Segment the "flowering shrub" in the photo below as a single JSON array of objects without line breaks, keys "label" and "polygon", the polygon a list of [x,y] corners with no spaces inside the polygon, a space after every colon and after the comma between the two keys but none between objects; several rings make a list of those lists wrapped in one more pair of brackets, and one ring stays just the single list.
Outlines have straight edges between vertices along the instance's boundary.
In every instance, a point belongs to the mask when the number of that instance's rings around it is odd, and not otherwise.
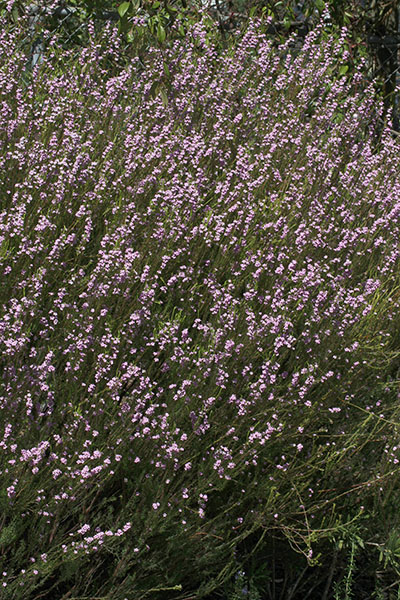
[{"label": "flowering shrub", "polygon": [[[224,586],[261,546],[270,559],[272,538],[279,538],[284,550],[274,558],[283,565],[292,547],[309,566],[329,562],[338,541],[345,546],[355,529],[381,548],[388,530],[398,525],[398,513],[384,493],[398,491],[397,378],[399,286],[400,186],[397,145],[385,130],[379,145],[373,133],[379,111],[370,88],[359,93],[361,72],[349,83],[338,75],[343,42],[321,41],[318,28],[308,36],[301,52],[293,54],[290,43],[274,49],[255,19],[234,46],[218,54],[201,23],[194,24],[185,42],[150,51],[143,71],[135,63],[118,69],[119,41],[112,29],[77,56],[50,48],[44,63],[36,67],[31,78],[23,77],[26,59],[17,46],[21,32],[2,29],[0,72],[1,141],[0,288],[1,531],[0,536],[3,598],[66,598],[72,596],[142,599],[150,592],[160,598],[202,597]],[[368,522],[383,503],[388,519]]]}]

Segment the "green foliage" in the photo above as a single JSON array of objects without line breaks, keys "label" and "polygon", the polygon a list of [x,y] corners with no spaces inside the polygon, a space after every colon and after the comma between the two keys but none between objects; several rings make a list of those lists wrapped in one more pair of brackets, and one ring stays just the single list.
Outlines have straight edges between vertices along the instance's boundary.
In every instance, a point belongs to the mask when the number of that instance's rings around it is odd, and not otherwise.
[{"label": "green foliage", "polygon": [[261,600],[261,596],[258,590],[254,585],[253,582],[248,580],[244,571],[239,571],[235,576],[234,586],[232,592],[227,592],[227,596],[229,600],[244,600],[245,597],[248,600]]},{"label": "green foliage", "polygon": [[[46,491],[48,498],[32,499],[32,490],[25,483],[11,502],[4,488],[12,484],[11,472],[1,493],[2,525],[0,547],[13,577],[4,597],[12,599],[19,590],[20,565],[39,544],[50,548],[48,560],[27,568],[24,597],[52,598],[94,594],[117,600],[154,597],[179,600],[193,593],[198,599],[224,592],[230,600],[275,598],[286,593],[302,599],[313,587],[321,598],[334,557],[338,560],[336,599],[349,600],[357,591],[358,558],[372,547],[371,573],[382,567],[399,576],[399,540],[398,471],[384,456],[387,439],[398,440],[397,376],[393,369],[398,356],[397,321],[388,318],[399,289],[386,282],[385,293],[377,292],[371,299],[373,311],[359,321],[345,339],[332,346],[346,379],[335,384],[319,384],[309,393],[315,405],[310,415],[283,407],[283,433],[268,441],[260,462],[252,464],[249,423],[237,420],[237,440],[231,443],[239,457],[230,481],[219,477],[210,461],[205,460],[201,476],[170,463],[163,471],[154,469],[155,439],[134,440],[135,451],[143,457],[139,465],[133,464],[128,450],[108,481],[94,478],[90,484],[74,480],[73,499],[55,499],[64,476],[54,480],[50,466],[42,469],[38,485],[27,465],[16,463],[15,471],[20,479]],[[152,114],[160,96],[165,110],[175,103],[172,68],[165,62],[146,93],[155,101],[148,112],[141,96],[125,98],[122,112],[97,116],[98,98],[79,91],[74,99],[83,124],[90,120],[96,134],[94,180],[79,191],[82,196],[92,191],[111,163],[114,170],[111,179],[121,176],[126,168],[123,151],[127,116],[141,109],[149,137],[158,125]],[[176,35],[189,35],[197,17],[188,11],[154,4],[146,10],[147,20],[139,27],[132,27],[133,18],[144,13],[138,3],[126,2],[119,6],[120,28],[135,55],[146,52],[151,44],[163,51]],[[87,247],[65,247],[65,268],[74,267],[79,276],[66,293],[66,303],[77,303],[93,270],[92,260],[102,247],[106,224],[110,231],[120,226],[124,196],[107,186],[93,212],[94,228]],[[60,355],[56,366],[59,376],[46,382],[65,403],[65,409],[51,425],[51,432],[71,428],[68,451],[73,454],[77,445],[85,442],[88,407],[76,383],[67,380],[63,371],[66,359]],[[34,92],[33,112],[44,105],[46,77],[77,73],[83,83],[90,74],[105,96],[107,80],[97,69],[118,67],[106,56],[89,66],[78,62],[73,54],[54,54],[57,69],[40,68],[28,93]],[[157,343],[166,327],[187,328],[197,314],[212,321],[206,299],[198,303],[188,301],[195,288],[183,289],[184,310],[172,289],[166,301],[157,299],[151,333]],[[82,521],[90,520],[92,529],[114,529],[131,519],[133,526],[121,543],[117,537],[110,536],[96,554],[75,556],[73,547],[63,548],[71,538],[78,544]],[[316,85],[303,120],[312,128],[333,86],[352,71],[340,53],[326,73],[331,85]],[[108,431],[120,411],[117,400],[104,404],[110,390],[98,388],[93,401],[102,407],[94,424],[102,433],[95,443],[105,456],[118,437]],[[58,203],[57,229],[63,242],[72,229],[83,239],[86,221],[77,215],[76,199],[69,189],[63,202]],[[151,191],[145,189],[134,210],[146,212],[146,226],[135,239],[135,247],[147,242],[147,254],[153,257],[152,270],[159,269],[159,244],[147,239],[157,207]],[[103,326],[117,338],[125,337],[121,327],[138,296],[134,288],[128,301],[117,297]],[[191,251],[201,259],[210,257],[219,279],[223,282],[230,258],[223,255],[218,244],[210,248],[197,239]],[[188,463],[199,464],[217,441],[192,434],[186,447]],[[30,142],[47,146],[63,126],[63,117],[46,123],[31,134]],[[266,210],[288,219],[288,237],[299,219],[285,204],[286,188],[274,207],[260,207],[260,221]],[[359,362],[366,361],[356,374],[347,373],[343,346],[354,339],[360,343]],[[294,116],[301,88],[294,79],[281,94],[272,95],[271,103],[292,102]],[[221,387],[215,399],[221,402],[208,414],[216,425],[228,422],[231,416]],[[29,447],[40,440],[46,421],[19,431],[19,445]],[[296,159],[303,168],[302,153],[295,157],[286,149],[278,148],[274,160],[284,174]],[[360,248],[360,257],[353,261],[360,278],[373,271],[378,254],[365,258]],[[179,430],[189,420],[187,405],[167,400],[173,407],[174,426]],[[300,347],[299,358],[287,353],[285,368],[293,372],[310,366]],[[254,406],[252,428],[261,427],[276,407]],[[233,361],[247,361],[257,355],[261,364],[270,350],[249,346]],[[45,313],[53,288],[64,276],[64,271],[54,275],[43,294],[39,308]],[[193,340],[198,357],[207,356],[217,342],[211,334],[209,341]],[[26,228],[34,230],[43,200],[35,195]],[[197,496],[208,493],[207,520],[197,518]],[[338,402],[349,415],[338,424],[326,408]],[[194,100],[192,127],[195,132],[203,125],[202,107]],[[332,122],[341,122],[346,116],[346,96],[332,114]],[[74,320],[61,315],[63,335],[74,337]],[[37,513],[37,504],[48,502],[53,521],[52,528],[47,527],[47,515]],[[226,152],[244,141],[234,126],[230,142],[221,148]],[[218,163],[212,155],[201,167],[219,178]],[[24,173],[10,167],[9,174],[16,188],[24,185]],[[0,256],[19,252],[18,239],[3,244]],[[283,451],[290,458],[290,468],[276,473],[276,463]],[[150,365],[148,375],[159,374],[149,352],[143,353],[139,360]],[[239,104],[245,97],[246,86],[262,84],[253,80],[234,90]],[[218,45],[216,30],[208,20],[207,43]],[[305,324],[302,313],[294,307],[292,317],[300,331]],[[24,332],[30,339],[40,333],[32,318]],[[298,456],[295,450],[300,426],[303,432],[304,454]],[[364,405],[383,403],[385,416],[367,410]],[[158,180],[168,182],[170,164],[165,160]],[[237,290],[246,289],[249,275],[238,275]],[[90,309],[99,316],[103,300],[93,299]],[[85,382],[93,376],[90,361],[82,369]],[[244,320],[252,299],[238,308],[240,318]],[[54,335],[47,349],[56,351],[61,340]],[[192,58],[200,63],[205,48],[197,47]],[[210,207],[198,224],[208,223],[214,215]],[[181,375],[178,366],[165,380],[167,384]],[[161,275],[166,279],[177,271],[174,263]],[[256,234],[242,253],[258,247]],[[308,188],[305,175],[304,190],[306,198],[319,191]],[[329,144],[328,130],[316,142]],[[140,166],[150,176],[155,163]],[[88,14],[96,10],[93,1],[84,6]],[[287,383],[276,383],[277,393],[284,392]],[[106,54],[105,40],[93,39]],[[377,370],[385,377],[380,386],[375,379]],[[203,387],[213,389],[213,373]],[[145,67],[150,67],[152,54],[144,56]],[[39,279],[41,264],[35,265],[34,276]],[[114,376],[118,379],[122,365],[117,363]],[[333,184],[340,186],[340,167]],[[205,125],[213,130],[213,114]],[[182,487],[186,485],[190,493],[182,498]],[[175,218],[166,214],[166,228]],[[20,270],[29,269],[21,257]],[[124,247],[122,238],[114,250]],[[110,359],[108,347],[101,352]],[[207,291],[196,283],[205,298]],[[236,385],[246,392],[245,382]],[[213,205],[212,192],[206,200]],[[268,279],[258,284],[267,288]],[[133,77],[127,85],[137,85]],[[386,493],[379,489],[384,481]]]}]

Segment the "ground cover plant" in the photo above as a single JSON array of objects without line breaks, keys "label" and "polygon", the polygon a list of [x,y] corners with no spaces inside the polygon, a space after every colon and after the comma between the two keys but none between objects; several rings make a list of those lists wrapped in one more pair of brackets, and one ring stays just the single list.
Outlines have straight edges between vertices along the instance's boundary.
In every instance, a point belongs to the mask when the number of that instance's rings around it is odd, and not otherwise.
[{"label": "ground cover plant", "polygon": [[19,47],[21,31],[1,28],[0,71],[0,257],[1,571],[1,599],[144,598],[268,598],[343,597],[397,590],[399,575],[399,429],[398,425],[400,184],[397,143],[385,128],[380,138],[374,133],[382,110],[359,70],[349,82],[339,72],[346,57],[342,39],[325,38],[322,25],[309,34],[300,52],[290,42],[276,49],[255,18],[232,46],[217,53],[209,26],[194,23],[185,39],[149,51],[144,64],[121,62],[119,37],[111,26],[77,54],[50,45],[44,62],[26,76],[26,57]]}]

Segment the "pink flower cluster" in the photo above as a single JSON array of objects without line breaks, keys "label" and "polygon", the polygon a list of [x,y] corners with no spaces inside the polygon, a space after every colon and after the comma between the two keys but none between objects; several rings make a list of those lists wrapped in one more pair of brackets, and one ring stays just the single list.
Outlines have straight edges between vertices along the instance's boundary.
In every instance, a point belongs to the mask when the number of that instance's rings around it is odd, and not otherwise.
[{"label": "pink flower cluster", "polygon": [[[146,548],[145,535],[135,523],[135,515],[149,514],[148,536],[162,515],[174,515],[187,528],[206,520],[212,495],[224,482],[240,486],[227,521],[245,527],[245,487],[262,503],[261,479],[274,486],[297,471],[304,456],[311,461],[328,447],[313,440],[324,424],[336,436],[351,423],[351,403],[373,413],[375,405],[370,392],[385,374],[371,367],[371,355],[384,366],[383,352],[393,347],[399,304],[400,183],[397,145],[386,131],[378,147],[373,132],[379,113],[371,87],[356,95],[352,86],[363,79],[358,72],[350,83],[336,73],[342,42],[320,41],[316,29],[296,55],[289,44],[277,51],[255,20],[235,47],[218,54],[199,23],[183,44],[149,51],[143,72],[135,61],[110,73],[106,62],[117,62],[120,42],[110,29],[107,48],[94,44],[75,59],[65,54],[66,71],[50,53],[25,85],[20,77],[24,57],[14,50],[15,60],[8,60],[10,40],[0,45],[0,167],[2,172],[0,222],[0,411],[4,432],[0,445],[0,469],[11,510],[23,520],[34,519],[39,554],[55,557],[63,553],[94,553],[110,539],[131,535],[137,551]],[[92,534],[90,520],[102,492],[106,497],[130,495],[114,533],[109,523]],[[272,521],[286,512],[278,499],[268,509]],[[26,509],[27,488],[35,508]],[[165,94],[151,92],[155,81]]]}]

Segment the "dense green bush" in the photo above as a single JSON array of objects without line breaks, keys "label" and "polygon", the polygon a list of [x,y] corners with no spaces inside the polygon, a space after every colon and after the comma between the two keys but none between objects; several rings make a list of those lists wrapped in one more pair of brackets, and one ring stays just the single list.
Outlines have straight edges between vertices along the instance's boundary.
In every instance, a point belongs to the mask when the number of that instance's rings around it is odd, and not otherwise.
[{"label": "dense green bush", "polygon": [[193,23],[184,39],[167,46],[149,48],[141,65],[134,52],[130,64],[121,63],[121,39],[112,24],[86,48],[61,51],[54,42],[29,77],[24,77],[26,56],[20,44],[24,31],[4,25],[1,32],[0,211],[0,427],[2,599],[129,598],[266,598],[347,597],[394,587],[398,577],[398,517],[399,217],[398,147],[386,128],[378,141],[375,130],[382,111],[358,70],[349,83],[341,74],[344,40],[325,39],[320,25],[308,36],[300,52],[294,54],[291,41],[277,49],[264,33],[261,21],[255,18],[234,45],[217,49],[211,24]]}]

